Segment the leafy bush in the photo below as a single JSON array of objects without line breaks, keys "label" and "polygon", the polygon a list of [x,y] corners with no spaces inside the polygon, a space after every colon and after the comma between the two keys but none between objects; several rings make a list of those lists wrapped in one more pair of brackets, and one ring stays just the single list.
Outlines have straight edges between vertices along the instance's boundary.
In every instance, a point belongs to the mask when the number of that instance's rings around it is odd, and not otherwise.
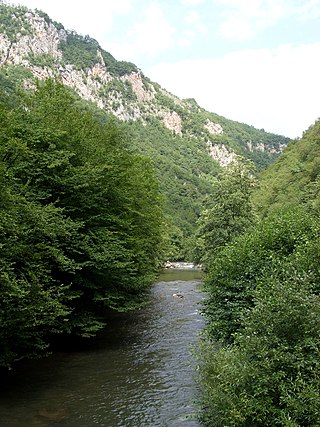
[{"label": "leafy bush", "polygon": [[211,343],[204,342],[202,349],[200,373],[204,391],[203,398],[204,411],[203,416],[204,425],[215,427],[299,427],[303,426],[316,427],[320,422],[320,340],[318,331],[320,326],[320,304],[319,295],[315,295],[310,288],[307,277],[291,277],[281,282],[267,278],[254,293],[254,307],[244,322],[243,330],[235,336],[235,341],[232,347],[216,349]]},{"label": "leafy bush", "polygon": [[[317,216],[301,207],[285,209],[271,215],[251,230],[220,251],[212,261],[207,281],[208,298],[205,309],[209,324],[202,346],[200,376],[203,387],[203,417],[204,425],[218,427],[232,426],[245,427],[282,427],[318,426],[320,421],[320,388],[318,379],[320,372],[320,341],[318,332],[320,324],[320,276],[319,259],[320,235],[319,220]],[[225,345],[213,344],[220,339]]]},{"label": "leafy bush", "polygon": [[254,193],[253,201],[261,213],[261,215],[266,215],[282,207],[295,206],[307,203],[311,205],[319,205],[319,196],[320,160],[320,120],[319,120],[305,132],[302,138],[291,142],[288,147],[278,159],[266,170],[261,173],[260,180],[260,189]]},{"label": "leafy bush", "polygon": [[0,32],[6,34],[10,41],[14,43],[17,41],[17,36],[19,33],[19,37],[32,34],[32,29],[28,21],[25,17],[25,15],[29,10],[25,7],[15,7],[3,4],[0,3]]},{"label": "leafy bush", "polygon": [[[298,271],[305,272],[317,264],[311,254],[316,252],[311,250],[319,240],[320,231],[317,218],[310,213],[301,208],[280,211],[264,220],[251,231],[241,236],[232,243],[217,253],[211,262],[206,280],[206,287],[208,294],[208,298],[205,304],[205,312],[208,317],[210,332],[215,339],[229,340],[235,332],[239,330],[246,309],[251,308],[253,304],[253,294],[258,284],[267,277],[280,277],[287,271],[293,272]],[[310,257],[306,258],[304,253],[310,253]]]},{"label": "leafy bush", "polygon": [[46,53],[36,54],[32,53],[34,52],[30,52],[27,57],[28,60],[32,65],[42,67],[52,67],[53,69],[55,62],[55,58],[51,55]]}]

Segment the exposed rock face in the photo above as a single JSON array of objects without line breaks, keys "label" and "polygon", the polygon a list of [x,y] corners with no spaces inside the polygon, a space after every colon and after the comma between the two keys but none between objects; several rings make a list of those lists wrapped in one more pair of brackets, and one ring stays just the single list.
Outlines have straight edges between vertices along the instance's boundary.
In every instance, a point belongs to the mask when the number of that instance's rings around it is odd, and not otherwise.
[{"label": "exposed rock face", "polygon": [[0,35],[0,64],[3,64],[7,62],[9,58],[10,52],[11,43],[7,37],[5,35],[1,34]]},{"label": "exposed rock face", "polygon": [[[0,65],[20,65],[30,70],[34,77],[41,80],[51,77],[59,77],[65,85],[73,88],[84,99],[95,103],[101,108],[113,114],[122,121],[139,120],[145,125],[150,117],[159,119],[165,127],[177,135],[198,138],[205,142],[208,138],[208,134],[216,136],[227,134],[227,129],[223,129],[221,125],[209,119],[201,126],[189,127],[191,114],[201,113],[201,109],[194,100],[182,100],[146,79],[137,68],[121,76],[106,65],[104,53],[97,43],[96,62],[85,68],[80,69],[73,64],[67,63],[66,57],[61,49],[61,42],[66,42],[70,33],[46,18],[32,11],[20,12],[21,32],[10,38],[5,33],[0,33]],[[224,145],[207,142],[210,155],[223,166],[227,165],[237,156]],[[250,151],[257,150],[271,152],[280,152],[284,145],[278,149],[259,142],[248,141],[247,146]],[[25,87],[31,88],[35,86],[31,79],[24,81]]]},{"label": "exposed rock face", "polygon": [[[37,79],[45,79],[51,77],[59,76],[65,85],[73,88],[85,99],[96,103],[99,107],[107,110],[123,121],[142,119],[150,115],[160,118],[165,126],[180,136],[182,132],[182,121],[177,112],[171,111],[160,105],[155,106],[154,102],[156,91],[152,84],[145,85],[140,71],[126,74],[118,78],[111,75],[107,69],[101,52],[97,49],[97,63],[86,69],[77,69],[71,64],[65,64],[62,60],[62,53],[59,49],[59,43],[67,39],[67,33],[64,29],[59,30],[51,23],[47,23],[45,19],[33,13],[29,12],[24,15],[32,29],[30,34],[20,37],[16,43],[12,43],[5,35],[0,34],[0,64],[22,65],[28,68]],[[107,84],[113,80],[117,80],[122,83],[129,82],[136,99],[130,102],[122,92],[127,91],[124,84],[122,90],[106,90]],[[46,54],[51,56],[54,60],[51,67],[33,65],[29,54],[36,55]],[[139,103],[145,105],[142,113]],[[176,96],[171,98],[176,102]]]},{"label": "exposed rock face", "polygon": [[237,156],[234,152],[228,150],[224,145],[220,144],[212,144],[209,140],[207,143],[209,150],[210,155],[214,160],[218,161],[220,165],[224,167],[226,166],[235,160]]},{"label": "exposed rock face", "polygon": [[37,55],[42,54],[47,54],[51,56],[55,59],[61,58],[61,53],[58,48],[60,41],[66,39],[66,33],[64,29],[59,30],[51,23],[48,24],[43,18],[31,13],[26,13],[25,17],[26,17],[32,29],[31,34],[21,36],[16,42],[12,42],[3,34],[0,35],[0,51],[1,55],[0,62],[2,64],[6,63],[17,64],[30,65],[30,64],[27,58],[30,53]]},{"label": "exposed rock face", "polygon": [[214,123],[208,119],[207,120],[204,126],[209,132],[211,134],[215,135],[219,135],[223,134],[223,129],[221,125],[220,124]]},{"label": "exposed rock face", "polygon": [[80,96],[87,100],[89,100],[97,103],[100,108],[104,108],[104,103],[100,96],[99,97],[99,92],[103,86],[103,85],[108,83],[112,78],[110,74],[106,70],[104,64],[95,64],[93,67],[86,70],[77,70],[71,65],[67,64],[67,65],[59,67],[59,74],[65,84],[71,87],[76,89]]},{"label": "exposed rock face", "polygon": [[256,150],[264,152],[266,149],[265,145],[262,143],[257,143],[254,147],[252,141],[248,141],[250,142],[247,142],[247,146],[250,152],[254,152],[252,151]]},{"label": "exposed rock face", "polygon": [[182,120],[178,113],[174,112],[176,111],[171,112],[165,111],[161,111],[163,112],[160,112],[159,116],[163,118],[163,122],[166,127],[171,130],[177,134],[181,135],[182,133]]},{"label": "exposed rock face", "polygon": [[133,72],[130,74],[128,74],[122,77],[121,78],[122,81],[128,81],[131,83],[133,91],[137,97],[138,102],[147,102],[153,100],[155,96],[155,91],[153,87],[151,85],[149,90],[146,89],[142,80],[140,72]]},{"label": "exposed rock face", "polygon": [[247,144],[248,149],[251,153],[252,152],[256,150],[259,151],[266,152],[266,151],[272,154],[281,152],[282,151],[283,151],[286,146],[285,144],[280,144],[278,148],[278,149],[271,147],[266,146],[264,143],[258,143],[255,145],[253,145],[252,141],[248,141]]}]

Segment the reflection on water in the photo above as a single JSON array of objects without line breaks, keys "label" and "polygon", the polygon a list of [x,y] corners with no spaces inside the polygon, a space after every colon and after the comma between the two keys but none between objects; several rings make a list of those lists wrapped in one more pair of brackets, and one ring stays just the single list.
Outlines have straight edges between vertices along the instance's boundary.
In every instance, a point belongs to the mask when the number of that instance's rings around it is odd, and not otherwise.
[{"label": "reflection on water", "polygon": [[[86,349],[65,353],[56,353],[48,358],[37,362],[27,362],[20,366],[9,384],[3,385],[0,397],[0,427],[45,427],[49,426],[80,427],[100,426],[111,427],[195,427],[199,425],[195,419],[197,389],[194,379],[195,362],[191,352],[191,347],[196,344],[198,334],[203,325],[203,320],[199,313],[199,303],[203,298],[200,289],[200,273],[192,270],[167,270],[160,277],[152,289],[149,305],[135,313],[121,315],[109,323],[109,327]],[[173,297],[178,293],[183,294],[182,298]]]}]

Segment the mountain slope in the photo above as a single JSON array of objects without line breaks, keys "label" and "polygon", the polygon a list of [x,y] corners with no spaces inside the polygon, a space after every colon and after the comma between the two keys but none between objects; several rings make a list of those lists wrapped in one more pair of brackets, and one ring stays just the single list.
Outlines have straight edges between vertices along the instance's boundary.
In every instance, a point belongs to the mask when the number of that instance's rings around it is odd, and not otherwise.
[{"label": "mountain slope", "polygon": [[305,131],[302,138],[291,142],[285,150],[274,163],[261,173],[259,190],[254,194],[254,201],[262,214],[265,215],[283,206],[294,206],[305,203],[310,203],[315,207],[319,206],[320,147],[320,119],[306,131]]},{"label": "mountain slope", "polygon": [[102,120],[107,120],[105,114],[111,114],[119,120],[133,150],[144,154],[153,159],[162,191],[167,200],[167,211],[172,237],[177,243],[175,256],[183,256],[183,241],[192,234],[199,213],[202,200],[210,191],[212,176],[216,175],[220,167],[228,164],[238,155],[242,155],[253,160],[260,169],[270,163],[283,149],[290,142],[288,138],[258,130],[250,126],[232,121],[203,109],[192,99],[182,100],[167,91],[148,79],[134,64],[123,61],[116,61],[111,54],[103,50],[97,41],[87,36],[80,36],[76,32],[66,30],[62,24],[52,21],[48,15],[40,11],[31,11],[23,7],[13,7],[0,3],[0,62],[3,79],[2,83],[8,86],[8,81],[26,89],[34,88],[37,81],[49,78],[57,78],[73,90],[85,101],[83,105],[95,111],[96,116],[100,115]]},{"label": "mountain slope", "polygon": [[173,133],[182,137],[186,135],[203,139],[211,146],[216,146],[211,152],[213,157],[221,163],[229,161],[234,151],[246,154],[253,152],[265,152],[266,155],[280,152],[289,139],[260,131],[250,126],[231,121],[200,108],[194,100],[181,100],[151,81],[133,64],[116,60],[99,46],[98,42],[88,36],[83,37],[74,32],[65,30],[62,24],[54,22],[44,13],[39,11],[33,12],[21,7],[16,8],[8,6],[0,5],[1,22],[0,29],[0,64],[5,65],[15,65],[31,71],[34,77],[42,79],[55,76],[60,78],[65,84],[74,88],[84,99],[96,102],[98,106],[112,113],[122,120],[141,121],[144,125],[150,118],[155,118]]}]

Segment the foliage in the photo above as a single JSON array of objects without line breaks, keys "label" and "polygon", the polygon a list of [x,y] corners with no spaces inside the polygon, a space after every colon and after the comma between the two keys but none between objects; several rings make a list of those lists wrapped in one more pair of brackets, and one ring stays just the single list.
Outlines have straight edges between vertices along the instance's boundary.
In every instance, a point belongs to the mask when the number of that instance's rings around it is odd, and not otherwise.
[{"label": "foliage", "polygon": [[[206,283],[209,298],[206,302],[205,312],[208,318],[208,327],[203,340],[200,362],[200,377],[203,387],[203,423],[208,426],[279,427],[317,426],[319,422],[320,394],[318,378],[320,366],[319,362],[320,344],[318,333],[319,321],[320,270],[319,266],[320,232],[318,216],[302,207],[296,207],[279,211],[260,222],[254,229],[246,233],[218,252],[212,261]],[[213,344],[221,339],[224,345]]]},{"label": "foliage", "polygon": [[319,198],[317,189],[319,180],[320,166],[320,153],[319,149],[320,145],[320,121],[318,121],[306,131],[301,139],[296,140],[292,142],[281,156],[266,170],[261,173],[260,181],[261,183],[259,191],[255,192],[252,199],[262,215],[266,215],[271,212],[276,210],[280,207],[287,206],[293,206],[304,203],[308,203],[312,206],[316,206],[319,202]]},{"label": "foliage", "polygon": [[234,345],[230,347],[217,349],[210,343],[204,343],[202,348],[201,377],[204,388],[204,425],[218,427],[232,426],[237,427],[282,427],[318,426],[320,421],[320,387],[319,383],[320,367],[319,357],[320,343],[318,331],[320,326],[320,305],[319,296],[311,292],[307,277],[291,277],[281,282],[268,277],[254,294],[254,307],[244,322],[244,330],[236,335]]},{"label": "foliage", "polygon": [[[311,250],[314,246],[310,242],[316,242],[320,235],[320,231],[317,218],[301,208],[297,208],[289,210],[284,210],[267,218],[250,231],[241,236],[230,244],[216,253],[209,266],[209,270],[206,280],[206,288],[209,296],[205,304],[205,311],[208,317],[210,333],[213,339],[228,341],[240,328],[247,309],[253,308],[253,293],[258,285],[267,277],[281,277],[285,271],[292,272],[301,270],[301,275],[311,269],[315,271],[317,263]],[[303,257],[306,253],[310,254],[308,258]]]},{"label": "foliage", "polygon": [[28,60],[32,65],[40,67],[52,67],[53,69],[55,62],[55,58],[51,55],[47,53],[43,53],[37,54],[30,52],[27,57]]},{"label": "foliage", "polygon": [[28,10],[27,8],[22,6],[16,7],[0,3],[0,33],[4,33],[8,38],[13,43],[17,41],[18,37],[31,34],[32,30],[30,25],[25,17],[25,15]]},{"label": "foliage", "polygon": [[109,72],[113,75],[124,76],[122,75],[128,74],[132,72],[137,72],[138,68],[132,63],[124,61],[117,61],[110,53],[103,50],[101,50],[101,52],[102,56],[107,68],[108,72]]},{"label": "foliage", "polygon": [[14,66],[8,65],[1,68],[0,71],[0,102],[6,102],[12,106],[19,103],[19,91],[23,86],[24,80],[32,76],[31,72],[20,66]]},{"label": "foliage", "polygon": [[73,31],[67,33],[67,37],[65,41],[60,41],[59,46],[62,52],[64,63],[74,65],[79,70],[84,70],[93,67],[95,64],[100,62],[97,53],[100,52],[105,63],[108,72],[113,75],[121,76],[137,70],[137,67],[131,63],[123,61],[118,61],[109,53],[101,49],[99,43],[88,35],[84,36],[79,35]]},{"label": "foliage", "polygon": [[238,235],[242,233],[252,225],[256,219],[254,213],[250,197],[255,185],[254,170],[254,164],[250,161],[239,158],[224,169],[213,183],[212,193],[208,198],[206,203],[207,207],[201,212],[196,233],[197,239],[195,249],[194,258],[197,263],[207,264],[214,254],[217,249],[225,245]]},{"label": "foliage", "polygon": [[177,113],[182,116],[184,113],[182,106],[181,106],[168,94],[160,88],[158,88],[158,90],[155,95],[155,100],[163,109],[163,107],[171,112],[175,111]]},{"label": "foliage", "polygon": [[[77,295],[71,292],[68,286],[55,280],[54,272],[74,274],[75,264],[64,252],[65,241],[75,237],[79,227],[71,221],[64,218],[60,210],[51,205],[44,207],[38,204],[30,202],[18,195],[13,195],[9,193],[2,200],[0,212],[0,225],[1,245],[0,268],[1,295],[0,306],[0,366],[10,366],[14,360],[24,357],[34,357],[40,352],[47,351],[48,344],[44,337],[49,333],[56,333],[63,332],[68,321],[72,309],[64,303]],[[5,191],[2,184],[2,197]]]},{"label": "foliage", "polygon": [[117,79],[112,79],[100,89],[100,96],[103,97],[109,97],[111,93],[114,97],[115,94],[116,96],[120,94],[123,98],[126,101],[131,102],[136,100],[137,98],[132,88],[132,84],[128,81],[123,82]]},{"label": "foliage", "polygon": [[0,86],[1,90],[0,94],[2,95],[4,94],[9,95],[8,89],[10,92],[12,97],[16,97],[17,95],[16,93],[18,90],[23,88],[23,85],[26,79],[32,79],[32,75],[31,71],[27,69],[22,66],[16,65],[11,65],[9,64],[0,68]]},{"label": "foliage", "polygon": [[142,153],[153,160],[161,191],[165,198],[165,211],[167,215],[167,227],[170,238],[171,246],[167,254],[169,258],[179,260],[189,258],[189,240],[195,229],[197,219],[200,213],[203,199],[211,192],[210,180],[212,175],[216,175],[221,167],[207,155],[204,144],[192,138],[185,137],[181,139],[162,127],[157,120],[150,120],[144,127],[139,123],[132,123],[123,125],[130,136],[131,148],[134,152]]},{"label": "foliage", "polygon": [[97,50],[99,49],[99,45],[97,41],[89,37],[88,35],[83,37],[75,32],[68,32],[66,40],[60,40],[59,47],[63,55],[63,59],[64,63],[74,65],[76,69],[81,70],[81,69],[86,70],[85,69],[93,67],[98,61]]},{"label": "foliage", "polygon": [[[306,132],[301,140],[293,141],[275,163],[262,173],[260,185],[253,195],[253,202],[263,218],[254,228],[220,250],[211,261],[206,283],[209,296],[205,309],[208,319],[207,335],[203,339],[200,361],[200,376],[203,387],[203,423],[208,426],[271,427],[285,427],[316,426],[320,423],[319,355],[320,347],[318,331],[319,326],[320,264],[319,193],[319,121]],[[213,344],[220,339],[225,345]]]},{"label": "foliage", "polygon": [[2,190],[1,232],[3,237],[0,256],[1,295],[0,304],[1,321],[5,327],[0,330],[2,353],[0,363],[8,365],[19,358],[36,355],[46,348],[48,334],[73,333],[91,337],[103,324],[103,314],[108,308],[121,311],[140,306],[144,301],[145,292],[161,260],[163,233],[162,200],[154,174],[152,163],[143,156],[130,154],[126,148],[120,131],[112,120],[101,123],[77,105],[78,99],[61,85],[49,80],[39,86],[35,93],[26,94],[14,109],[5,101],[1,107],[0,153],[2,177]]}]

